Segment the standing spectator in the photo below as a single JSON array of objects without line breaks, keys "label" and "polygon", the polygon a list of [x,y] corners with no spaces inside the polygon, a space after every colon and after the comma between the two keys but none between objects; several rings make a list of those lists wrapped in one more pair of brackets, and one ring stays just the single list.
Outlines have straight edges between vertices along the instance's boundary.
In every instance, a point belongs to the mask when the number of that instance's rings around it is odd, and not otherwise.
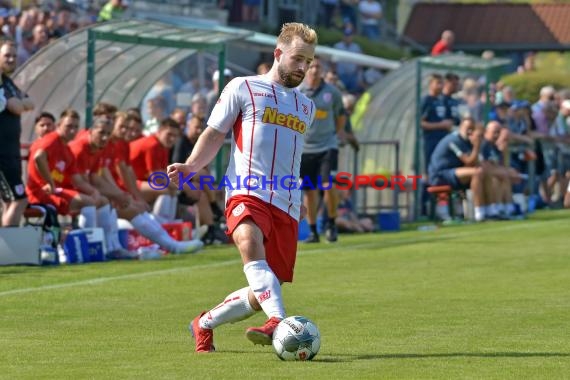
[{"label": "standing spectator", "polygon": [[54,26],[53,27],[54,29],[50,37],[59,38],[65,35],[71,31],[71,15],[69,9],[65,8],[61,8],[57,14]]},{"label": "standing spectator", "polygon": [[242,22],[249,22],[254,23],[259,21],[259,8],[261,4],[261,0],[242,0]]},{"label": "standing spectator", "polygon": [[352,28],[356,27],[357,23],[357,7],[360,0],[340,0],[340,11],[343,25],[350,24]]},{"label": "standing spectator", "polygon": [[320,0],[320,10],[318,24],[323,26],[327,28],[330,28],[334,19],[335,13],[339,4],[339,0]]},{"label": "standing spectator", "polygon": [[435,43],[436,44],[432,47],[431,54],[432,56],[436,56],[442,54],[449,53],[452,51],[455,38],[454,33],[449,30],[445,30],[442,34],[441,39]]},{"label": "standing spectator", "polygon": [[446,119],[450,119],[453,121],[453,125],[458,126],[460,122],[459,108],[460,106],[460,100],[454,97],[454,96],[458,90],[459,78],[456,74],[451,73],[447,73],[444,78],[444,82],[442,92],[442,99],[446,109]]},{"label": "standing spectator", "polygon": [[377,1],[373,0],[361,0],[358,6],[361,22],[361,29],[362,35],[373,41],[378,41],[380,38],[380,29],[379,24],[382,17],[382,8],[381,4]]},{"label": "standing spectator", "polygon": [[48,36],[48,32],[46,26],[39,24],[34,26],[33,31],[33,51],[32,53],[34,54],[42,48],[46,46],[49,42]]},{"label": "standing spectator", "polygon": [[429,165],[433,151],[437,145],[450,131],[453,126],[453,121],[447,118],[446,108],[441,96],[443,83],[441,75],[437,74],[432,74],[429,81],[428,95],[423,98],[421,105],[421,126],[423,130],[424,152],[424,161],[426,168]]},{"label": "standing spectator", "polygon": [[300,172],[303,179],[308,178],[312,184],[304,187],[304,202],[307,209],[307,217],[311,230],[306,242],[315,243],[320,241],[316,226],[317,213],[319,202],[319,190],[316,185],[321,183],[325,191],[324,199],[327,209],[328,220],[326,224],[325,235],[328,242],[337,242],[337,230],[335,220],[337,215],[338,195],[336,189],[330,182],[338,170],[338,140],[340,135],[344,140],[344,130],[346,122],[346,116],[342,101],[342,96],[336,87],[325,82],[322,77],[322,64],[319,58],[315,57],[309,68],[304,83],[300,86],[300,91],[315,103],[316,110],[314,122],[305,135],[305,147],[302,155]]},{"label": "standing spectator", "polygon": [[[339,62],[336,66],[336,72],[348,91],[352,93],[354,92],[358,92],[359,88],[360,68],[358,65],[353,63]],[[343,40],[335,44],[334,48],[354,53],[362,53],[361,46],[353,41],[354,30],[350,25],[344,28],[344,35]]]},{"label": "standing spectator", "polygon": [[22,36],[22,42],[17,48],[17,67],[21,66],[25,62],[31,57],[34,52],[34,37],[33,33],[29,32],[25,32]]},{"label": "standing spectator", "polygon": [[545,109],[554,101],[555,97],[555,89],[551,86],[545,86],[541,88],[540,93],[539,100],[531,106],[532,113],[532,117],[536,125],[537,132],[538,132],[544,135],[548,134],[549,130],[549,124],[546,115]]},{"label": "standing spectator", "polygon": [[20,148],[21,126],[21,114],[34,109],[34,103],[14,83],[9,76],[16,69],[16,46],[13,41],[3,39],[0,43],[0,54],[1,86],[6,100],[5,107],[0,114],[0,191],[2,198],[2,226],[18,226],[23,212],[27,204],[25,189],[22,179],[22,172]]}]

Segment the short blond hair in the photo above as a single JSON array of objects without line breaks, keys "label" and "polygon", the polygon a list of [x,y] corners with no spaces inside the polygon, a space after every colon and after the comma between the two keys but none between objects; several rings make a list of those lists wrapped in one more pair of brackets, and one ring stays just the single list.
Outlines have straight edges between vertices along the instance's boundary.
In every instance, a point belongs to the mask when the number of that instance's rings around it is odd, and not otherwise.
[{"label": "short blond hair", "polygon": [[305,24],[292,22],[294,23],[287,23],[283,24],[282,28],[277,40],[277,44],[290,45],[294,38],[295,37],[299,37],[306,43],[316,45],[317,43],[317,34],[315,30]]}]

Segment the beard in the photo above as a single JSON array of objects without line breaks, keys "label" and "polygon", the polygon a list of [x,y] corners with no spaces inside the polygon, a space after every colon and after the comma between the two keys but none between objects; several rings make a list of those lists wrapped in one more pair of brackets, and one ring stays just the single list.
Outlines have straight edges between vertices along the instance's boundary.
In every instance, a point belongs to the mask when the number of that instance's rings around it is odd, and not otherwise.
[{"label": "beard", "polygon": [[295,88],[299,86],[303,81],[304,77],[304,73],[299,72],[297,73],[301,76],[298,78],[294,77],[292,72],[289,72],[285,71],[285,69],[280,66],[278,66],[278,74],[280,78],[283,82],[284,86],[288,88]]}]

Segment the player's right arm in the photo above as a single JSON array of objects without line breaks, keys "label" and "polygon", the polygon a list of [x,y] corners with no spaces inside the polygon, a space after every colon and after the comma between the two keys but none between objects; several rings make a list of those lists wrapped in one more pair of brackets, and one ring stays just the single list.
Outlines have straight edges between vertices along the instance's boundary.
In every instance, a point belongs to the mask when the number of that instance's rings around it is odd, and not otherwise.
[{"label": "player's right arm", "polygon": [[46,151],[42,149],[38,149],[35,154],[33,158],[37,169],[41,176],[47,183],[50,187],[45,189],[47,192],[53,194],[55,189],[54,181],[51,175],[48,160]]}]

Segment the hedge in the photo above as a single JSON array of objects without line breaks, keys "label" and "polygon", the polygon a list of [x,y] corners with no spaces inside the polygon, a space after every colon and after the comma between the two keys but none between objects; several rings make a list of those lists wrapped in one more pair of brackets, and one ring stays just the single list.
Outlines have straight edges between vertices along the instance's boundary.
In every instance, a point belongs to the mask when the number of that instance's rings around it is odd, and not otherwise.
[{"label": "hedge", "polygon": [[533,103],[538,100],[540,89],[545,86],[552,85],[558,90],[565,88],[570,88],[570,77],[567,73],[559,72],[536,71],[519,74],[511,74],[501,78],[501,82],[513,88],[516,99],[526,100]]}]

